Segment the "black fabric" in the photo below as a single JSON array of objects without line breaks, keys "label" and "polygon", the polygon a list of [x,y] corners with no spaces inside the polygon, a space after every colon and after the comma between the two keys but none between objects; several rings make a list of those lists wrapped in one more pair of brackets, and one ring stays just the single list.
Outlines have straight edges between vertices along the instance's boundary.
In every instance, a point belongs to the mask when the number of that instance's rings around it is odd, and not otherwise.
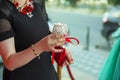
[{"label": "black fabric", "polygon": [[[19,13],[17,9],[12,6],[13,8],[14,9],[10,10],[7,11],[11,11],[9,15],[4,14],[0,8],[0,14],[2,14],[4,15],[0,15],[0,20],[1,20],[0,24],[0,28],[4,30],[0,30],[0,40],[5,40],[11,37],[14,37],[15,39],[15,47],[17,52],[21,51],[29,47],[33,44],[49,34],[49,28],[46,20],[42,14],[41,5],[35,2],[34,5],[33,16],[34,17],[30,18],[25,15],[21,15],[23,14]],[[25,65],[19,68],[14,70],[15,71],[10,71],[5,68],[4,67],[3,80],[58,80],[57,77],[56,71],[55,71],[54,67],[51,62],[51,57],[50,52],[44,52],[39,56],[41,57],[40,60],[37,58],[33,59],[32,61]],[[5,2],[8,2],[9,4],[13,4],[8,1]],[[5,26],[5,21],[8,24],[6,25]]]},{"label": "black fabric", "polygon": [[14,36],[14,32],[11,30],[9,30],[5,32],[0,34],[0,41],[2,41],[6,39],[10,38]]},{"label": "black fabric", "polygon": [[11,2],[8,0],[2,0],[0,4],[0,9],[3,13],[4,12],[8,17],[13,9],[13,4],[8,4]]},{"label": "black fabric", "polygon": [[1,41],[14,36],[14,33],[11,26],[8,16],[6,16],[1,10],[0,13],[0,41]]}]

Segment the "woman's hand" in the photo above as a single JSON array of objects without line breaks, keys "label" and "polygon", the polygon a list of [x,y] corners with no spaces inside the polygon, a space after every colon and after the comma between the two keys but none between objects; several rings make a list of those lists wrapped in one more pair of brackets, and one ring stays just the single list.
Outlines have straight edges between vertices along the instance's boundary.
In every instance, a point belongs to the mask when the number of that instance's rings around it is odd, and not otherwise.
[{"label": "woman's hand", "polygon": [[72,64],[74,63],[73,58],[70,51],[66,49],[66,59],[67,57],[66,63],[67,65]]},{"label": "woman's hand", "polygon": [[60,52],[64,51],[61,49],[55,49],[55,46],[60,46],[64,45],[65,41],[65,39],[64,35],[60,34],[56,35],[52,34],[49,34],[49,35],[45,37],[41,40],[40,39],[39,46],[42,50],[44,52],[45,51],[49,51]]}]

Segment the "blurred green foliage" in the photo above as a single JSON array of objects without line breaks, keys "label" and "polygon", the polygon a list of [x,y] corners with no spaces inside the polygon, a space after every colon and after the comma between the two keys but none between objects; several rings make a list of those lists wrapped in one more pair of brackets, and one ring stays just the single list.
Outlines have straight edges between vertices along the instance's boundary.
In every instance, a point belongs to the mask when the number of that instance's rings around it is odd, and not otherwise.
[{"label": "blurred green foliage", "polygon": [[108,3],[114,5],[120,5],[120,0],[108,0]]},{"label": "blurred green foliage", "polygon": [[69,2],[71,6],[76,6],[76,2],[80,0],[66,0],[66,2]]}]

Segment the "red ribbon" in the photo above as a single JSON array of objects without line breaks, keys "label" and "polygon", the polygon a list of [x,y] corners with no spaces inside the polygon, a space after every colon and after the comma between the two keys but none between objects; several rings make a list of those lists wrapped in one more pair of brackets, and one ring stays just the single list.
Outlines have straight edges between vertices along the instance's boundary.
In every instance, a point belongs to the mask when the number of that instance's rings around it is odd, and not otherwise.
[{"label": "red ribbon", "polygon": [[[78,39],[73,37],[67,37],[66,36],[65,41],[74,45],[77,45],[80,43]],[[72,41],[76,41],[76,44],[74,42]]]},{"label": "red ribbon", "polygon": [[[66,60],[65,51],[65,47],[64,49],[63,47],[63,51],[61,54],[59,53],[54,54],[53,50],[52,53],[52,64],[54,64],[54,57],[55,55],[55,59],[57,63],[59,66],[63,66],[64,61]],[[78,39],[73,37],[65,37],[65,44],[68,43],[70,43],[74,45],[78,45],[80,43]],[[75,80],[75,78],[73,76],[69,65],[66,65],[67,70],[71,79],[71,80]],[[57,49],[62,49],[62,48],[58,47],[54,47]]]},{"label": "red ribbon", "polygon": [[[78,39],[73,37],[65,37],[65,42],[66,40],[65,44],[68,43],[70,43],[74,45],[78,45],[80,43]],[[54,52],[52,50],[52,64],[54,64]],[[76,42],[76,43],[75,44],[75,42]]]},{"label": "red ribbon", "polygon": [[71,79],[71,80],[75,80],[75,78],[73,76],[69,65],[66,65],[67,70]]}]

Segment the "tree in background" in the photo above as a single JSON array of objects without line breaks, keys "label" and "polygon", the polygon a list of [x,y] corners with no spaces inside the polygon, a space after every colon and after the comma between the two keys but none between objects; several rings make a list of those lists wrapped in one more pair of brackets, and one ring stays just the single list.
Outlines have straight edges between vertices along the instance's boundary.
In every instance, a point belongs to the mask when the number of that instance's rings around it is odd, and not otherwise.
[{"label": "tree in background", "polygon": [[108,3],[114,5],[120,5],[120,0],[108,0]]},{"label": "tree in background", "polygon": [[69,2],[70,2],[71,6],[76,6],[76,2],[80,0],[65,0]]}]

